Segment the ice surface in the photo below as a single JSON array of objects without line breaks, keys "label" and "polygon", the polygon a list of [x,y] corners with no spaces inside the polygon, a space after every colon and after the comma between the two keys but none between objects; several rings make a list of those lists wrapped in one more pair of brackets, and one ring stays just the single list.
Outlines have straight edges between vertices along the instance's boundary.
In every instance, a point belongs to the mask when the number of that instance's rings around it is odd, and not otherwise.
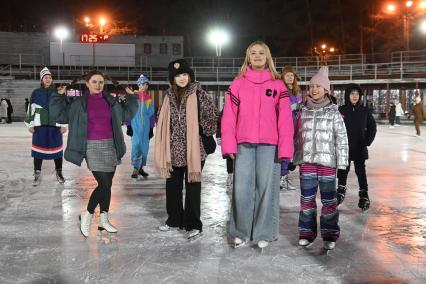
[{"label": "ice surface", "polygon": [[[225,188],[226,176],[225,162],[218,151],[208,158],[203,175],[202,204],[203,238],[192,243],[188,243],[183,232],[158,232],[157,227],[165,222],[165,181],[158,178],[152,167],[152,154],[146,171],[151,175],[146,181],[130,179],[131,169],[129,162],[130,143],[126,136],[128,151],[114,178],[110,220],[119,230],[118,234],[98,234],[96,229],[99,218],[98,211],[93,221],[89,238],[85,240],[79,232],[78,215],[85,207],[96,183],[85,165],[80,168],[65,161],[64,166],[65,185],[59,185],[55,178],[53,161],[44,161],[41,187],[31,187],[33,164],[30,154],[31,137],[21,122],[0,126],[0,283],[239,283],[363,283],[367,282],[426,283],[426,128],[422,129],[424,138],[414,138],[414,126],[410,125],[392,129],[379,125],[377,138],[370,150],[370,158],[367,162],[371,207],[366,214],[357,209],[358,189],[355,174],[351,171],[348,181],[348,194],[340,210],[341,236],[334,251],[325,252],[319,237],[309,249],[298,247],[297,225],[299,206],[299,190],[281,193],[280,238],[261,251],[252,244],[236,250],[230,246],[226,231],[230,200]],[[289,179],[298,187],[298,173],[292,172]]]}]

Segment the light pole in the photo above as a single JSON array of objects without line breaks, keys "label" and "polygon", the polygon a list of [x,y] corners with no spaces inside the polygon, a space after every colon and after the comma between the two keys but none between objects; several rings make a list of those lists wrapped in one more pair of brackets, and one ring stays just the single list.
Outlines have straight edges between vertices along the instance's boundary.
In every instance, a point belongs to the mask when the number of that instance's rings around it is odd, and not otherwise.
[{"label": "light pole", "polygon": [[103,26],[106,25],[106,19],[102,17],[102,19],[101,17],[99,21],[100,27],[100,35],[104,34],[103,33]]},{"label": "light pole", "polygon": [[[95,39],[91,39],[94,40],[90,42],[92,42],[92,66],[94,67],[96,63],[96,42],[98,39],[98,37],[103,35],[104,29],[103,31],[105,24],[106,26],[107,21],[104,17],[100,17],[102,18],[99,18],[99,35],[96,37],[96,41]],[[85,17],[84,20],[86,26],[91,34],[96,34],[96,31],[94,31],[95,27],[93,23],[91,21],[89,17]]]},{"label": "light pole", "polygon": [[208,35],[208,40],[211,44],[215,46],[216,54],[217,58],[221,56],[221,52],[222,46],[228,43],[230,39],[229,33],[223,29],[216,28],[216,29],[211,30]]},{"label": "light pole", "polygon": [[54,33],[56,38],[58,38],[60,42],[60,52],[62,59],[62,65],[65,65],[65,61],[63,49],[63,40],[68,37],[69,33],[69,31],[64,27],[59,27],[57,28],[56,28]]},{"label": "light pole", "polygon": [[[410,1],[405,1],[405,5],[399,9],[401,17],[402,17],[403,25],[402,29],[404,45],[404,50],[409,51],[410,49],[410,33],[411,19],[418,15],[420,11],[426,11],[426,1],[414,1],[408,0]],[[386,5],[386,13],[393,15],[397,13],[398,9],[398,5],[394,3],[391,3]]]}]

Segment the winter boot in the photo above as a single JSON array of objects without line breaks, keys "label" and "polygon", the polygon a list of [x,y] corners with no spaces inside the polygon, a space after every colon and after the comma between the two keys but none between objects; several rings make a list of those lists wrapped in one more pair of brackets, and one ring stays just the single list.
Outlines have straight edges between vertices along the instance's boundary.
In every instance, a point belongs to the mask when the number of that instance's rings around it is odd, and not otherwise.
[{"label": "winter boot", "polygon": [[34,173],[34,179],[32,183],[33,186],[39,186],[41,182],[41,171],[39,170],[35,170]]},{"label": "winter boot", "polygon": [[117,233],[118,231],[109,221],[108,216],[108,212],[102,212],[100,215],[100,219],[98,227],[99,232],[100,231],[105,230],[110,233]]},{"label": "winter boot", "polygon": [[364,189],[360,189],[359,192],[359,200],[358,207],[362,209],[363,211],[367,211],[368,210],[370,206],[370,202],[368,194],[368,191]]},{"label": "winter boot", "polygon": [[337,196],[336,194],[337,200],[337,204],[340,205],[344,200],[346,192],[346,188],[347,189],[345,185],[338,185],[337,192]]},{"label": "winter boot", "polygon": [[65,180],[62,174],[62,169],[56,169],[56,177],[58,181],[60,184],[64,184],[65,182]]},{"label": "winter boot", "polygon": [[92,219],[93,215],[94,214],[91,214],[87,211],[84,212],[80,214],[82,215],[79,216],[80,224],[80,229],[83,236],[87,238],[89,236],[91,219]]}]

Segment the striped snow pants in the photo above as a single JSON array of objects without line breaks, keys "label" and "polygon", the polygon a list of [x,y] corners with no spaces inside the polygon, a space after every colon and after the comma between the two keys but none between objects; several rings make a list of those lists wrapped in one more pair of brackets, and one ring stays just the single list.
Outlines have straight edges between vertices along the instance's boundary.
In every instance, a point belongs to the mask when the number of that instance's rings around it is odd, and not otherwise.
[{"label": "striped snow pants", "polygon": [[336,169],[317,164],[302,164],[300,167],[301,207],[298,226],[300,239],[306,239],[312,242],[317,237],[317,210],[316,199],[317,189],[319,185],[322,205],[320,220],[320,225],[321,235],[324,241],[335,241],[339,238],[340,230],[338,223],[339,216],[337,207],[336,190]]}]

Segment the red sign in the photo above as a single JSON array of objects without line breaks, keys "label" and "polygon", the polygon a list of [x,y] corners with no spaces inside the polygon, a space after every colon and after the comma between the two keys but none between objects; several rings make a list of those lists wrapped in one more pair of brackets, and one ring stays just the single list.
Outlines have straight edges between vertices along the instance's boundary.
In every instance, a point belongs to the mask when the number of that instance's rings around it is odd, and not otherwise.
[{"label": "red sign", "polygon": [[93,43],[104,42],[109,40],[109,36],[107,35],[88,34],[81,34],[80,37],[80,42],[89,43]]}]

